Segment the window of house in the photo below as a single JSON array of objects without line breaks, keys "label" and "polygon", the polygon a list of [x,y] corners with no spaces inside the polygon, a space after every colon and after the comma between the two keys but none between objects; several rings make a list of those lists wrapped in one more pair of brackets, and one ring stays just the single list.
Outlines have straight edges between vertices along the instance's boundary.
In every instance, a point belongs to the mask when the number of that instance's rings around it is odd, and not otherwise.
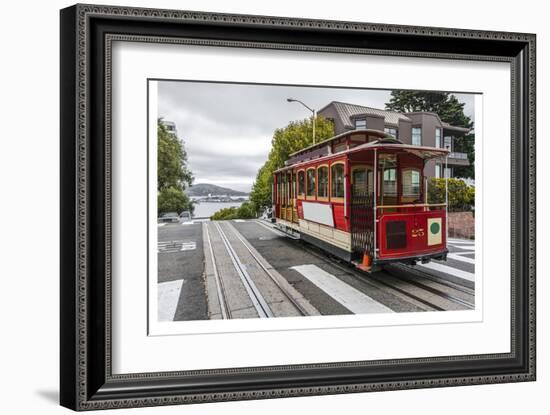
[{"label": "window of house", "polygon": [[392,196],[397,195],[397,183],[396,168],[385,168],[383,175],[383,194],[386,196]]},{"label": "window of house", "polygon": [[396,139],[398,136],[397,129],[395,128],[384,128],[385,133],[389,134],[395,137]]},{"label": "window of house", "polygon": [[316,169],[312,168],[307,170],[307,196],[315,196],[315,170]]},{"label": "window of house", "polygon": [[355,129],[366,129],[367,127],[366,123],[366,119],[356,119],[355,122]]},{"label": "window of house", "polygon": [[339,164],[335,164],[331,166],[331,197],[342,198],[344,197],[344,165],[340,163]]},{"label": "window of house", "polygon": [[453,145],[452,147],[453,142],[453,138],[450,136],[445,136],[444,139],[444,148],[450,151],[453,151]]},{"label": "window of house", "polygon": [[441,148],[441,128],[436,128],[435,131],[435,147],[440,148]]},{"label": "window of house", "polygon": [[305,194],[305,173],[303,170],[298,172],[298,193],[301,197],[302,196]]},{"label": "window of house", "polygon": [[320,167],[319,167],[317,172],[318,178],[318,194],[317,192],[318,197],[327,198],[328,196],[328,167],[326,166],[322,166]]},{"label": "window of house", "polygon": [[422,129],[419,127],[413,127],[412,130],[412,144],[414,145],[421,146],[422,144]]},{"label": "window of house", "polygon": [[420,196],[420,187],[421,175],[419,170],[415,169],[405,169],[402,173],[402,190],[403,196]]},{"label": "window of house", "polygon": [[441,166],[440,164],[436,164],[435,167],[435,177],[437,178],[441,178]]}]

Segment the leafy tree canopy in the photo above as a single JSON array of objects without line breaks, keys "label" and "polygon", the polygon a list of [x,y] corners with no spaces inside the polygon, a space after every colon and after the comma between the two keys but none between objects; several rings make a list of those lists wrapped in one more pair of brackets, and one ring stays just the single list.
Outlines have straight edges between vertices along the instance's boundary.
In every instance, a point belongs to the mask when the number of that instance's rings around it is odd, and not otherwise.
[{"label": "leafy tree canopy", "polygon": [[[453,94],[446,92],[412,91],[401,90],[392,90],[390,101],[385,106],[387,110],[402,112],[414,112],[421,111],[437,113],[441,120],[455,126],[467,128],[473,128],[473,123],[470,117],[464,114],[464,108],[465,104],[460,102]],[[472,133],[463,136],[459,135],[454,138],[454,151],[468,154],[470,166],[460,167],[455,167],[455,174],[467,178],[475,178],[474,164],[475,160],[475,137]]]},{"label": "leafy tree canopy", "polygon": [[180,188],[172,187],[166,187],[161,190],[158,194],[157,205],[159,214],[167,212],[175,212],[179,214],[184,211],[189,211],[192,213],[194,210],[194,204],[188,197]]},{"label": "leafy tree canopy", "polygon": [[193,180],[193,176],[187,166],[187,154],[184,147],[183,142],[178,139],[175,135],[169,133],[160,118],[157,123],[158,129],[158,175],[157,190],[160,191],[166,188],[171,187],[184,189],[192,184]]},{"label": "leafy tree canopy", "polygon": [[[272,205],[271,195],[274,171],[284,166],[284,162],[289,158],[289,155],[313,144],[312,128],[313,126],[311,118],[302,120],[290,122],[286,127],[275,130],[272,140],[272,147],[267,160],[258,172],[250,196],[250,200],[254,204],[256,211]],[[334,128],[332,122],[322,117],[316,117],[316,142],[318,143],[334,135]]]},{"label": "leafy tree canopy", "polygon": [[185,210],[193,212],[194,208],[194,204],[184,192],[184,189],[192,184],[193,180],[193,176],[187,166],[187,154],[185,150],[183,142],[178,139],[175,135],[169,133],[166,128],[161,119],[158,119],[157,124],[158,145],[157,152],[158,161],[157,172],[158,177],[157,184],[158,195],[157,204],[158,213],[169,212],[175,212],[180,213]]},{"label": "leafy tree canopy", "polygon": [[[471,211],[475,205],[475,190],[474,186],[468,186],[463,180],[452,178],[448,178],[448,205],[449,211]],[[431,178],[428,183],[428,203],[445,203],[445,179],[441,178]]]}]

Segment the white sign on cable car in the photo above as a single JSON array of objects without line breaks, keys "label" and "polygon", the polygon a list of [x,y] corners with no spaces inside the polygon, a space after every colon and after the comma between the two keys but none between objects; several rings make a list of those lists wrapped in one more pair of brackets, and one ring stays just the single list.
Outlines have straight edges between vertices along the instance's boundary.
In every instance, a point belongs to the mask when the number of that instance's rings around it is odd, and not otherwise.
[{"label": "white sign on cable car", "polygon": [[332,227],[334,227],[334,219],[331,204],[326,204],[310,202],[302,202],[303,212],[304,219],[325,225]]}]

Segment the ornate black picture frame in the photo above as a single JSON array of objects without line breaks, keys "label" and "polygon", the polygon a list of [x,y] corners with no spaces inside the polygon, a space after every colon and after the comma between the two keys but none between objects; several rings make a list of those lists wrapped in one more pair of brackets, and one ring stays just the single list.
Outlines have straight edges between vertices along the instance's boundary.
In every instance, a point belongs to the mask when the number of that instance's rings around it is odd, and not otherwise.
[{"label": "ornate black picture frame", "polygon": [[[76,410],[84,410],[313,395],[535,380],[535,35],[529,34],[317,20],[88,5],[77,5],[61,10],[61,364],[61,405]],[[382,361],[350,362],[211,370],[113,375],[111,368],[111,106],[111,44],[116,40],[156,43],[180,43],[258,48],[508,62],[511,69],[511,196],[512,257],[510,261],[512,284],[511,352],[505,354],[475,355]]]}]

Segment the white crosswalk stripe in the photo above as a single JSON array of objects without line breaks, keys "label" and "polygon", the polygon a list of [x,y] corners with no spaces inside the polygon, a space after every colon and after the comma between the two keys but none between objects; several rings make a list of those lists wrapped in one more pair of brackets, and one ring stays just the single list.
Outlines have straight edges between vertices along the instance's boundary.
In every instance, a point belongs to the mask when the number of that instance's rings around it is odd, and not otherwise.
[{"label": "white crosswalk stripe", "polygon": [[392,313],[392,310],[363,293],[347,284],[331,274],[312,264],[291,267],[309,280],[319,288],[325,292],[342,305],[355,314],[378,313]]},{"label": "white crosswalk stripe", "polygon": [[172,253],[190,250],[196,250],[196,242],[192,241],[162,241],[158,243],[158,253]]},{"label": "white crosswalk stripe", "polygon": [[[466,253],[459,253],[461,254],[455,253],[449,253],[447,256],[448,258],[472,264],[475,264],[475,259],[474,259],[467,257],[461,255]],[[474,253],[474,251],[471,252]]]},{"label": "white crosswalk stripe", "polygon": [[436,271],[448,274],[460,278],[470,281],[475,281],[475,274],[468,272],[446,265],[441,264],[434,262],[423,264],[418,264],[419,267],[427,268]]},{"label": "white crosswalk stripe", "polygon": [[158,321],[173,321],[175,314],[181,290],[184,280],[179,280],[160,283],[159,282],[157,291],[158,295]]}]

